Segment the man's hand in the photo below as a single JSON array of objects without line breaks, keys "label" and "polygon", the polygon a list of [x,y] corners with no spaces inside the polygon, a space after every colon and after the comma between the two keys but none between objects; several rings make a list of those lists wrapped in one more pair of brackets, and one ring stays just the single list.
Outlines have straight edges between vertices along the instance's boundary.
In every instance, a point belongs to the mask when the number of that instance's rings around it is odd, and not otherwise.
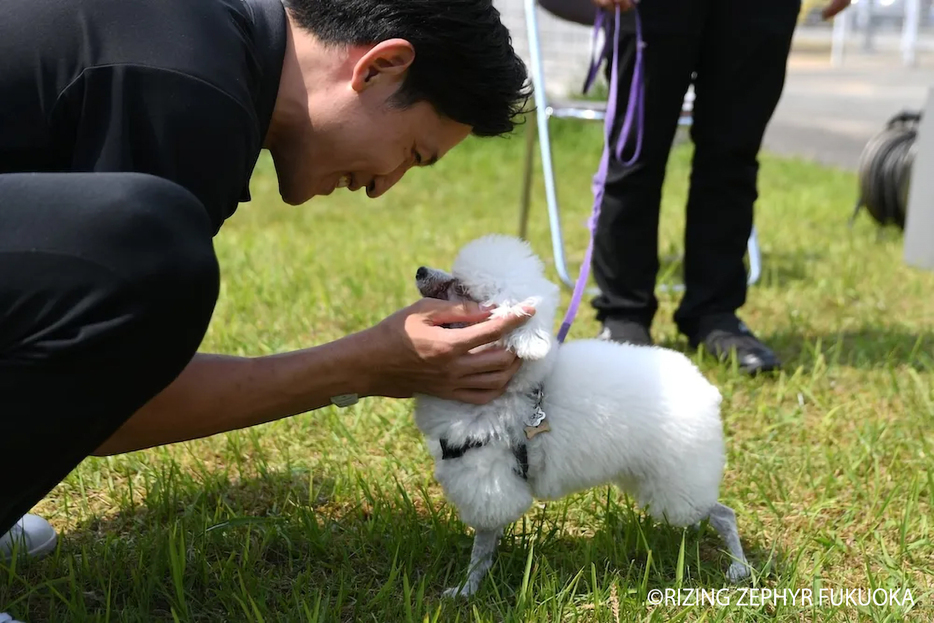
[{"label": "man's hand", "polygon": [[618,7],[624,11],[630,10],[635,3],[631,0],[592,0],[595,5],[604,9],[614,9]]},{"label": "man's hand", "polygon": [[[530,316],[491,318],[491,310],[484,310],[472,303],[460,304],[431,299],[424,299],[388,317],[371,329],[368,339],[378,342],[370,346],[380,353],[378,361],[373,361],[374,377],[371,381],[371,395],[405,398],[420,393],[482,405],[501,395],[509,381],[518,370],[521,363],[513,353],[499,348],[478,349],[494,342],[526,321]],[[450,322],[470,325],[454,329],[440,326]],[[534,314],[534,308],[525,308],[529,315]]]},{"label": "man's hand", "polygon": [[829,20],[845,9],[851,4],[851,0],[832,0],[822,11],[822,16],[824,20]]}]

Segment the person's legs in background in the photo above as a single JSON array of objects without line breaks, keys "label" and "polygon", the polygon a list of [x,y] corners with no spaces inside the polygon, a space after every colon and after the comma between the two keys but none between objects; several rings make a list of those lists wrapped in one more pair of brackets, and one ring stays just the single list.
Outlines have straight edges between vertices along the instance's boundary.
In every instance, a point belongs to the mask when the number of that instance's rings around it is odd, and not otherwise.
[{"label": "person's legs in background", "polygon": [[[640,344],[651,343],[650,328],[658,307],[655,291],[658,268],[658,227],[661,196],[667,163],[687,90],[696,64],[706,0],[679,1],[672,3],[645,3],[640,6],[644,41],[644,136],[640,158],[628,167],[611,155],[602,206],[594,243],[592,271],[601,293],[591,302],[603,327],[601,338]],[[626,115],[630,85],[634,71],[636,42],[632,14],[626,14],[620,31],[617,113],[611,138],[615,141],[619,135]],[[624,161],[632,157],[635,147],[636,132],[633,128],[623,154]],[[607,58],[607,75],[612,70]],[[611,12],[606,18],[613,23]]]},{"label": "person's legs in background", "polygon": [[773,2],[749,2],[745,0],[713,0],[701,44],[695,84],[696,97],[691,135],[695,148],[686,220],[685,253],[685,293],[674,319],[693,347],[702,343],[709,352],[722,357],[735,350],[742,370],[753,373],[779,367],[778,357],[755,337],[735,315],[746,302],[747,277],[744,259],[753,222],[753,206],[757,199],[758,155],[765,130],[782,94],[789,51],[801,0],[777,0]]},{"label": "person's legs in background", "polygon": [[219,292],[219,270],[213,248],[209,220],[199,200],[179,186],[155,177],[136,174],[0,174],[0,354],[0,454],[9,468],[0,487],[0,561],[16,553],[42,555],[54,547],[55,532],[40,518],[22,517],[119,427],[181,372],[200,346]]}]

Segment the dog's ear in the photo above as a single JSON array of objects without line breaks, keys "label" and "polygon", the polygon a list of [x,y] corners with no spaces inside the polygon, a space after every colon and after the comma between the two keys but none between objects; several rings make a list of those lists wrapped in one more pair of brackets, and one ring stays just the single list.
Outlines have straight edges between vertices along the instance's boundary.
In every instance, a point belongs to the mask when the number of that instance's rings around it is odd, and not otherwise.
[{"label": "dog's ear", "polygon": [[523,360],[537,360],[545,358],[551,349],[553,337],[549,330],[550,322],[549,314],[538,306],[541,301],[539,297],[534,297],[513,306],[502,307],[495,310],[500,314],[507,314],[524,315],[523,307],[532,307],[536,309],[536,313],[523,324],[508,334],[503,338],[504,346]]}]

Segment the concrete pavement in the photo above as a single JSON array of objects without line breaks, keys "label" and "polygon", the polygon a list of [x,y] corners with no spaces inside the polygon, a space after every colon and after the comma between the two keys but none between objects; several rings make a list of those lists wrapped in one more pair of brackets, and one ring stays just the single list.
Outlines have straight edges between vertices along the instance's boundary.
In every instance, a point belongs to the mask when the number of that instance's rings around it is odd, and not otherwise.
[{"label": "concrete pavement", "polygon": [[896,53],[881,51],[871,56],[850,52],[841,68],[830,67],[829,50],[801,45],[791,54],[784,93],[765,136],[764,149],[774,153],[801,157],[855,171],[861,153],[869,139],[882,129],[890,117],[905,109],[919,110],[923,108],[929,88],[934,88],[934,59],[924,55],[916,68],[903,67]]}]

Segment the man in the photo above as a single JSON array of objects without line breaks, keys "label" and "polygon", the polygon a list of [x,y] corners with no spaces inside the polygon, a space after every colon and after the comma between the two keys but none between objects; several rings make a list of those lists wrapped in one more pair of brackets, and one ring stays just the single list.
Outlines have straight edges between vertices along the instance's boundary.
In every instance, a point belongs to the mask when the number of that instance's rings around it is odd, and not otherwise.
[{"label": "man", "polygon": [[[693,79],[695,96],[691,137],[695,147],[686,216],[684,272],[685,292],[673,319],[694,349],[703,343],[706,351],[723,358],[735,351],[740,368],[751,375],[779,368],[779,358],[749,330],[736,314],[746,299],[747,277],[743,261],[753,222],[753,207],[757,197],[758,154],[764,133],[783,90],[787,59],[801,4],[800,0],[645,0],[639,4],[644,42],[644,136],[640,159],[628,167],[612,155],[594,247],[593,272],[601,293],[592,301],[605,339],[651,345],[650,328],[658,307],[655,291],[658,268],[657,235],[661,194],[669,154],[687,88]],[[635,61],[636,42],[634,13],[621,15],[618,75],[620,87],[613,141],[621,133]],[[848,6],[850,0],[833,0],[822,13],[827,20]],[[632,0],[593,0],[599,7],[631,9]],[[628,161],[634,152],[636,133],[632,131],[622,157]]]},{"label": "man", "polygon": [[[7,0],[0,23],[0,421],[0,454],[9,465],[29,465],[4,479],[0,497],[0,556],[13,548],[38,555],[55,546],[55,531],[37,516],[21,517],[87,456],[116,454],[238,429],[366,396],[407,397],[420,392],[482,404],[500,394],[520,363],[501,348],[472,353],[525,321],[521,318],[489,319],[489,310],[422,299],[375,326],[332,343],[268,357],[249,358],[196,353],[211,318],[220,285],[212,239],[242,201],[249,201],[249,178],[262,148],[271,152],[283,201],[295,205],[344,187],[379,198],[412,167],[431,165],[470,134],[492,137],[509,132],[528,98],[526,73],[490,0],[287,0],[135,0]],[[468,323],[464,329],[442,329],[444,323]]]}]

